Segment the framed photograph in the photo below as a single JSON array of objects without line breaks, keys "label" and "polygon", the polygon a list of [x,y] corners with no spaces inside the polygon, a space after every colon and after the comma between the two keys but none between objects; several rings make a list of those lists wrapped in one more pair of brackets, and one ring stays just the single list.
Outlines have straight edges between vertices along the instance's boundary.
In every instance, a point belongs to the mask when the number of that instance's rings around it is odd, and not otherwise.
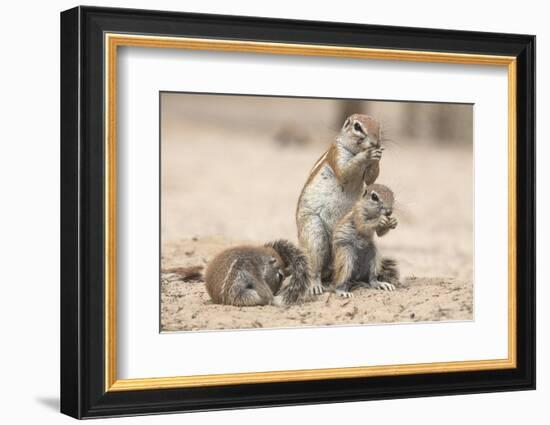
[{"label": "framed photograph", "polygon": [[119,9],[79,7],[61,13],[61,257],[61,412],[80,418],[535,389],[535,36]]}]

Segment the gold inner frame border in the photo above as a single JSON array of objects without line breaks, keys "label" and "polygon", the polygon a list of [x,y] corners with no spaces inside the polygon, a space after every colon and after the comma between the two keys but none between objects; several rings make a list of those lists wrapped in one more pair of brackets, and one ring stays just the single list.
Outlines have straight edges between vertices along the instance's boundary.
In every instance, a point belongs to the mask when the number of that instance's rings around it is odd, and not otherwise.
[{"label": "gold inner frame border", "polygon": [[[104,139],[105,149],[105,272],[104,277],[105,301],[105,368],[104,373],[105,391],[129,391],[281,382],[404,375],[427,373],[440,373],[508,369],[516,367],[516,307],[516,269],[517,238],[516,221],[516,153],[517,149],[516,128],[516,57],[505,56],[350,47],[246,41],[106,33],[104,37],[105,55],[104,71],[105,119]],[[401,61],[503,66],[507,68],[508,76],[508,357],[504,359],[351,367],[204,375],[117,379],[116,268],[117,262],[116,245],[116,140],[117,52],[119,46],[239,52],[271,54],[312,56]]]}]

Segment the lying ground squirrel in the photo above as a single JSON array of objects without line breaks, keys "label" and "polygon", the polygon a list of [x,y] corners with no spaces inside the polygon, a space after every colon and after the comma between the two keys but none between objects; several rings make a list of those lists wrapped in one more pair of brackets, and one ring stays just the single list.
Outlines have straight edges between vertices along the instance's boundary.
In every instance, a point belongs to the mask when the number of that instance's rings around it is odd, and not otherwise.
[{"label": "lying ground squirrel", "polygon": [[367,187],[363,195],[355,204],[352,210],[341,219],[334,230],[333,239],[334,272],[333,281],[335,292],[344,297],[352,297],[351,290],[356,286],[366,286],[378,289],[394,290],[399,281],[399,274],[396,263],[393,259],[380,257],[374,240],[376,233],[379,237],[396,228],[397,222],[396,217],[391,217],[394,201],[394,193],[387,187],[380,184],[374,184]]},{"label": "lying ground squirrel", "polygon": [[311,270],[311,286],[308,290],[315,295],[323,292],[322,279],[331,273],[331,242],[333,229],[341,218],[350,211],[356,200],[361,196],[365,184],[373,184],[379,174],[379,161],[382,155],[380,127],[379,123],[371,117],[360,114],[354,114],[347,118],[336,140],[314,166],[305,184],[298,201],[296,216],[299,244],[308,254]]},{"label": "lying ground squirrel", "polygon": [[[214,303],[241,306],[248,306],[274,304],[289,304],[299,301],[309,286],[309,271],[306,256],[290,242],[283,240],[278,240],[261,246],[243,246],[230,248],[221,252],[209,263],[205,275],[206,290]],[[280,291],[282,284],[286,276],[291,276],[289,283]]]}]

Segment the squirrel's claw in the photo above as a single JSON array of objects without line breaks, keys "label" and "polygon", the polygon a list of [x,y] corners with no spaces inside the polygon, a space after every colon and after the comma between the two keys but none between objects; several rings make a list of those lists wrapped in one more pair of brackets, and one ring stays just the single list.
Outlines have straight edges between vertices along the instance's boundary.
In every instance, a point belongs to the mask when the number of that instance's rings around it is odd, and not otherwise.
[{"label": "squirrel's claw", "polygon": [[349,292],[350,291],[340,290],[336,290],[335,293],[341,297],[346,298],[352,298],[354,297],[353,293]]},{"label": "squirrel's claw", "polygon": [[388,291],[393,291],[395,290],[395,286],[392,284],[385,282],[375,281],[377,282],[370,283],[370,286],[375,289],[383,290]]},{"label": "squirrel's claw", "polygon": [[309,289],[309,293],[312,295],[321,295],[324,291],[323,285],[320,283],[313,283]]}]

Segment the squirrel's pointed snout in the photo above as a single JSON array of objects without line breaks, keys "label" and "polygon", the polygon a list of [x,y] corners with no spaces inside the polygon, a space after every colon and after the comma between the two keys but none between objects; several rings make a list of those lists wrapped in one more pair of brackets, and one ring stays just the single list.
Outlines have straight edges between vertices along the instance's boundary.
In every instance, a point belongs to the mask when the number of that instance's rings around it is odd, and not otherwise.
[{"label": "squirrel's pointed snout", "polygon": [[392,215],[392,208],[385,208],[384,211],[384,215],[388,216],[388,217]]}]

